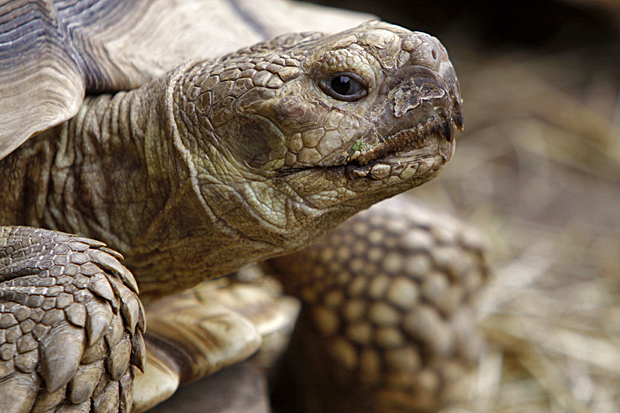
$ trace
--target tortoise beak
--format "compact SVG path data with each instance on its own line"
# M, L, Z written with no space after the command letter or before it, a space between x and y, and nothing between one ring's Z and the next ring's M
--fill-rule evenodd
M420 92L430 93L425 97L429 100L445 98L432 87L438 87L446 93L444 97L448 99L446 107L448 111L447 117L458 131L462 132L464 128L462 109L462 100L460 87L455 70L444 47L437 38L421 32L414 32L405 39L400 47L408 53L408 71L413 67L421 68L416 73L421 77L419 85ZM431 82L428 86L424 85L427 81Z
M459 132L464 132L464 123L462 111L462 101L460 87L454 68L448 60L447 64L442 64L440 68L439 74L444 81L448 88L448 92L450 97L449 115L453 124Z

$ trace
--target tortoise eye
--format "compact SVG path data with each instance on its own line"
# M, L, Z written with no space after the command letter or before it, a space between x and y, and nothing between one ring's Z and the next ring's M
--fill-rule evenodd
M319 84L323 91L330 96L336 99L346 101L353 101L358 100L364 97L368 94L368 90L364 81L357 75L350 73L342 73L340 74L336 74L326 79L320 81Z

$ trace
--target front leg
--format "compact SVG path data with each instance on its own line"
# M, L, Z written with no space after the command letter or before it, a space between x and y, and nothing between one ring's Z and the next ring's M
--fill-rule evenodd
M131 273L119 263L120 256L99 242L58 232L26 227L0 227L0 362L0 412L19 412L38 411L131 412L133 396L133 366L144 369L145 355L142 334L145 328L143 308L137 296L137 285Z

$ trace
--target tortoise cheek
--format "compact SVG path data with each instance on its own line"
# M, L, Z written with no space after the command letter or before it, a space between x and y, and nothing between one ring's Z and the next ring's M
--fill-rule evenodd
M301 92L303 94L297 95L291 95L282 99L273 106L273 112L274 120L283 130L293 132L302 132L323 125L325 118L329 112L329 107L313 95Z
M281 133L277 128L264 118L257 116L252 116L235 120L226 133L226 143L230 150L239 161L244 163L252 168L261 169L265 167L272 161L284 158L286 149Z

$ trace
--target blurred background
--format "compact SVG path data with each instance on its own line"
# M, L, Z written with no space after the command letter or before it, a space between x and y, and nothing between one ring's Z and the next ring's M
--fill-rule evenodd
M490 341L466 403L449 411L534 412L619 412L620 404L620 0L529 1L509 2L486 0L463 1L449 0L323 0L316 3L373 13L383 19L416 30L426 31L440 38L449 51L461 83L466 131L458 139L456 154L438 179L412 192L422 203L453 213L477 226L489 240L494 276L479 305L480 325Z

